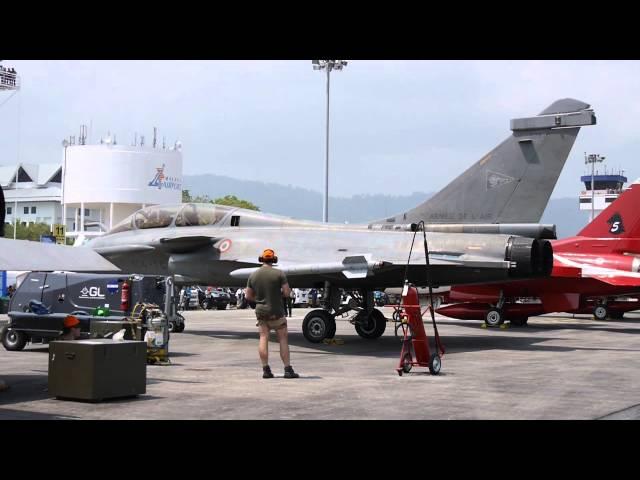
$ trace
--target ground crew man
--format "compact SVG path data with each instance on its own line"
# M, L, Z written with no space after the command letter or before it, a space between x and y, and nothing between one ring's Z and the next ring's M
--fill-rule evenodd
M288 298L291 292L284 272L273 267L273 263L277 263L277 257L272 249L265 249L259 259L263 265L249 276L245 293L246 300L256 302L255 311L260 334L259 349L259 354L263 369L263 378L274 378L268 363L268 345L270 330L275 329L280 346L280 356L284 365L284 378L298 378L299 376L293 369L290 364L287 323L283 303L283 297Z
M72 315L67 315L64 320L63 325L63 331L60 340L76 340L80 338L81 334L80 321L76 316Z

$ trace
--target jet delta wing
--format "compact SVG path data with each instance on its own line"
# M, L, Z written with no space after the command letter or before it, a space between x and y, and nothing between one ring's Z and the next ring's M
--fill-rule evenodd
M4 234L5 216L5 203L3 191L0 185L0 270L19 270L23 271L34 270L52 271L57 270L92 271L118 271L118 268L89 248L83 247L71 247L21 240L13 240L1 238Z
M46 244L33 241L0 238L0 270L41 271L51 271L60 270L82 272L115 272L120 271L117 267L88 247L75 247L51 244Z

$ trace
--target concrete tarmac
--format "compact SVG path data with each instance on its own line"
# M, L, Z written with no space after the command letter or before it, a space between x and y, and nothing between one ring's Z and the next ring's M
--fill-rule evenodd
M338 319L336 337L345 344L310 344L302 336L301 323L308 309L296 308L289 324L292 366L302 375L300 379L284 379L275 333L270 344L270 364L277 378L263 380L257 349L258 337L253 310L199 311L185 312L186 330L170 335L171 366L147 366L147 393L138 397L91 403L53 399L47 391L48 345L28 345L22 352L9 352L0 346L0 377L9 387L0 393L0 419L483 419L640 419L640 313L627 314L623 320L597 321L586 315L543 316L530 319L529 326L500 329L482 329L482 321L460 321L437 316L439 331L446 350L440 376L429 375L428 369L417 367L400 378L396 372L401 347L390 322L384 335L376 340L361 339L346 319ZM431 322L425 326L433 341ZM391 309L384 308L385 316L391 317Z

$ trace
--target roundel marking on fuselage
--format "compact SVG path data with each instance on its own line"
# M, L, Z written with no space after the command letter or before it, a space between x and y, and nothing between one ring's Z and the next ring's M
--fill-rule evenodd
M220 242L218 246L218 251L219 249L220 253L224 253L230 249L232 245L232 243L230 239L225 239Z

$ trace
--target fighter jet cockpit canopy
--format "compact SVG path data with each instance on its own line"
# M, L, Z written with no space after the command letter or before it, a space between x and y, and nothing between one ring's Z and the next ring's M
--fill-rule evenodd
M170 227L201 226L213 225L217 224L230 212L237 209L236 207L208 204L187 203L178 205L162 205L149 207L139 210L115 226L109 233L117 233L131 230Z

